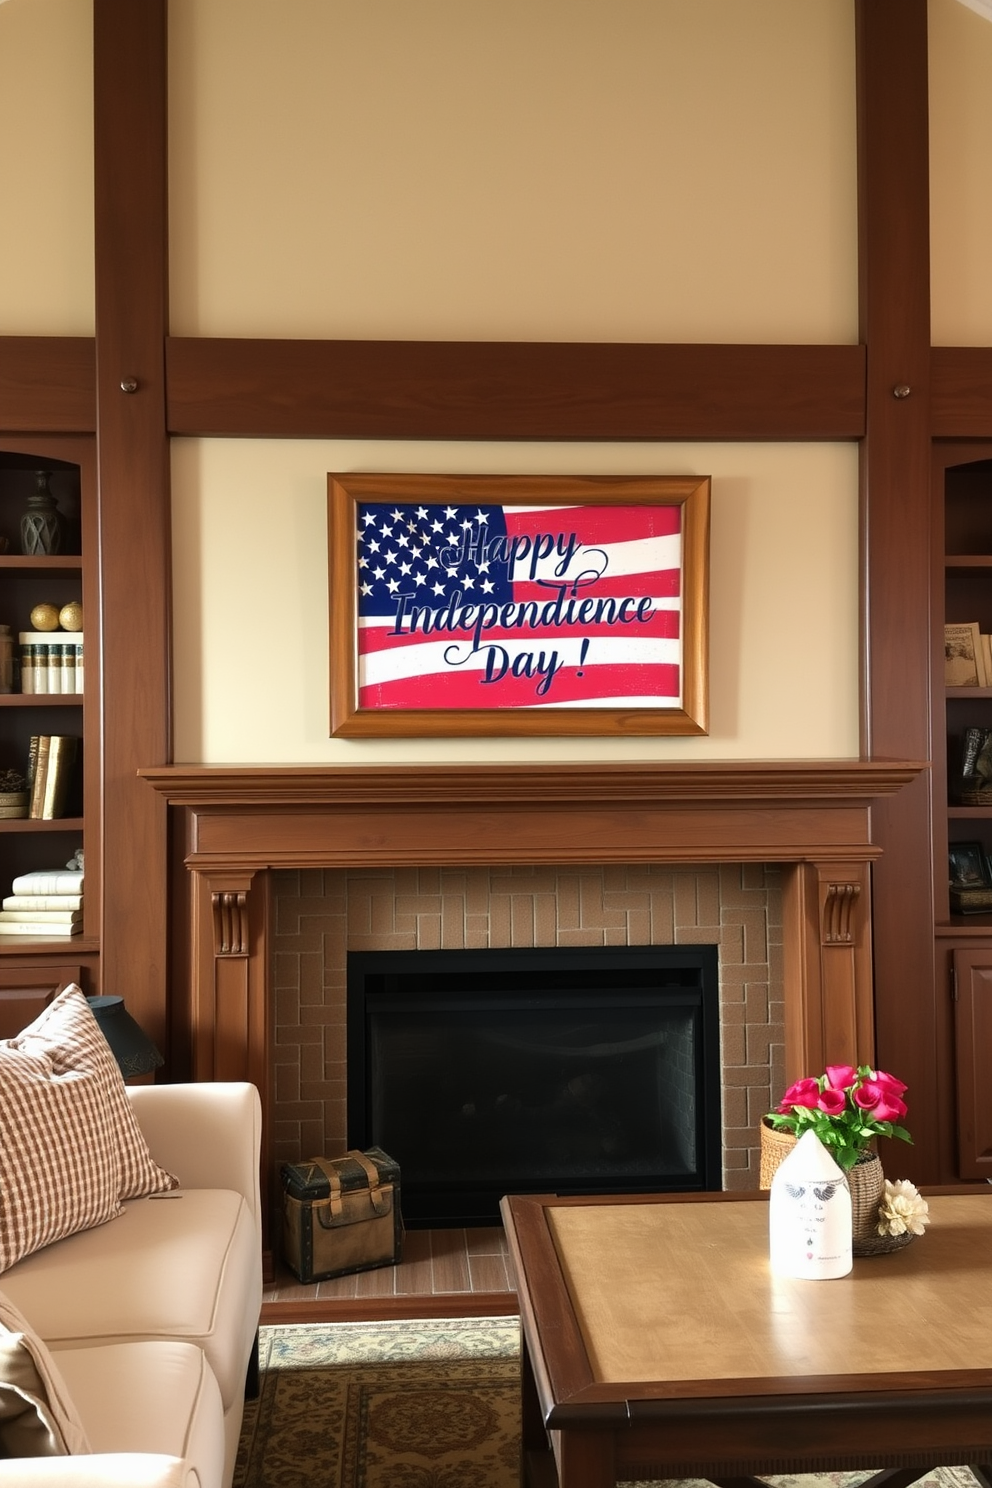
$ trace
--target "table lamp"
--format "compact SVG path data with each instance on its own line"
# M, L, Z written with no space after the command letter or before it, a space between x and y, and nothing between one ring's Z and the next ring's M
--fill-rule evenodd
M164 1064L164 1057L126 1009L122 996L94 996L86 999L111 1049L125 1079L146 1074Z

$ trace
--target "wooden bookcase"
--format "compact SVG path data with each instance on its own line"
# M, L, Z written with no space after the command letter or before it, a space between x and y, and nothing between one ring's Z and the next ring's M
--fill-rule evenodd
M992 632L992 442L972 442L935 445L933 493L934 518L933 663L933 860L937 988L952 1004L957 1124L957 1168L960 1178L986 1178L992 1170L992 1112L986 1095L987 1033L992 1024L992 913L954 913L950 908L948 850L955 843L980 842L985 855L992 854L992 805L963 804L956 789L963 733L972 725L992 729L992 687L947 687L944 681L943 624L977 622L982 632Z
M93 440L86 437L0 436L0 536L7 539L6 551L0 554L0 623L9 624L16 656L18 631L30 629L30 611L40 602L82 601L84 613L85 680L82 694L25 694L19 690L0 694L0 767L25 771L32 734L66 734L78 736L80 744L65 815L51 821L22 818L0 820L0 896L10 894L12 878L29 870L63 868L78 847L87 855L83 934L68 937L0 937L0 1014L6 1006L17 1021L26 1008L43 1002L61 981L81 978L88 992L99 987L101 761L99 697L100 617ZM19 523L39 470L51 472L50 486L66 521L65 551L52 556L22 556ZM0 1036L17 1030L3 1027Z

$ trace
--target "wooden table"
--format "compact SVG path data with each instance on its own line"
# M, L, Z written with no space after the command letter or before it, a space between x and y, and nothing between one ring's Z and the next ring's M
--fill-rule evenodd
M851 1275L835 1281L803 1281L772 1277L768 1263L767 1194L590 1198L508 1197L501 1207L516 1275L523 1334L523 1482L565 1488L610 1488L619 1480L698 1477L739 1488L754 1474L881 1469L872 1483L902 1488L935 1465L969 1464L987 1486L992 1459L992 1189L930 1195L932 1222L925 1235L893 1254L856 1260Z

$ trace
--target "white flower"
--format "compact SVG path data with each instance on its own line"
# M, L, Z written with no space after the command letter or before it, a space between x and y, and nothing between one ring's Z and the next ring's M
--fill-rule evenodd
M923 1235L925 1226L929 1223L929 1207L912 1182L903 1179L895 1182L885 1180L885 1193L878 1210L877 1232L881 1235L899 1236L908 1233Z

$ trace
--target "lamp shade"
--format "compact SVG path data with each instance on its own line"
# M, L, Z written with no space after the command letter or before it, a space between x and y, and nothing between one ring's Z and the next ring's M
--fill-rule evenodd
M90 1007L125 1078L146 1074L164 1064L164 1057L125 1008L124 999L119 996L98 996L86 998Z

